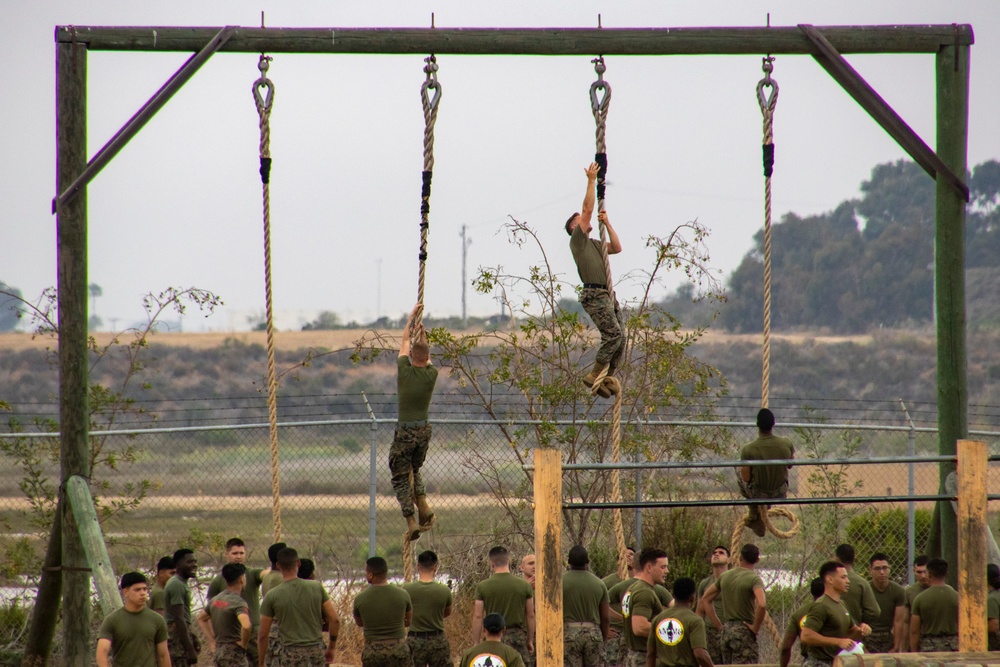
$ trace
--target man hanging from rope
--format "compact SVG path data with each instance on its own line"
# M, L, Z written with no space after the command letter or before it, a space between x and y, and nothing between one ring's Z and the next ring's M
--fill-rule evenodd
M593 370L582 380L589 389L605 370L608 377L612 376L617 368L625 346L624 329L618 302L609 289L608 276L603 259L599 240L588 238L593 227L591 223L596 201L595 186L598 176L599 163L594 162L586 169L587 187L581 212L573 214L566 222L565 229L571 237L570 246L582 284L580 302L602 335ZM599 211L598 220L604 224L608 234L607 251L609 255L620 253L622 248L619 238L609 222L606 211ZM596 390L604 398L610 397L612 392L603 385Z
M738 480L741 492L747 499L772 498L786 498L788 489L788 471L791 465L740 466ZM775 424L775 416L768 408L762 408L757 415L758 438L743 447L740 454L741 460L790 460L794 458L794 446L789 439L773 435L772 431ZM768 511L768 505L750 505L747 525L760 537L766 536L766 527L761 514Z
M419 539L422 526L425 531L430 525L434 516L427 501L420 470L425 460L432 430L428 420L428 410L439 370L430 363L429 348L423 324L413 325L422 312L423 304L416 303L405 325L397 365L398 421L389 457L392 485L406 522L410 541ZM414 502L418 513L415 518Z

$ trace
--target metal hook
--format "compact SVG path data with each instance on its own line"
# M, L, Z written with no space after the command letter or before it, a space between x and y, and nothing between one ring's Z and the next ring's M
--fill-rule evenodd
M424 59L426 64L424 70L426 76L425 81L421 87L421 92L425 108L429 110L433 110L437 107L441 94L442 89L440 84L437 79L438 66L435 56L432 54ZM429 89L434 91L433 97L428 94Z
M266 76L272 57L265 55L261 55L257 65L261 75L259 79L255 81L252 88L256 104L259 110L264 111L269 110L273 101L274 89L273 82ZM261 94L261 89L266 89L266 96Z
M757 90L758 101L762 110L774 110L778 93L779 87L776 81L771 78L771 74L773 70L774 57L768 55L762 59L762 69L764 73L764 77L757 83ZM765 86L771 89L769 95L765 96L764 91Z
M591 86L590 93L591 99L592 109L596 114L602 107L606 107L609 100L610 90L610 85L603 79L603 75L606 71L606 67L603 56L599 56L591 61L595 66L595 70L598 78ZM603 90L605 93L601 100L598 99L597 90Z

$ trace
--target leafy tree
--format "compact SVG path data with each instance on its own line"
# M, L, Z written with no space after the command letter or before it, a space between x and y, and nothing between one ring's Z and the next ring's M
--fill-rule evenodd
M339 316L335 312L329 311L322 311L314 322L303 325L302 330L331 330L344 328Z
M0 280L0 332L13 331L19 322L23 312L23 299L21 290L8 285Z

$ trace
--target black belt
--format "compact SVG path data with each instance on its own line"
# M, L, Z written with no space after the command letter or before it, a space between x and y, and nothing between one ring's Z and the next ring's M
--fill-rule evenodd
M408 634L409 637L416 638L425 638L436 637L445 634L440 630L433 630L435 631L420 632L414 631L410 631Z
M585 289L606 289L607 287L605 284L583 283L582 287Z
M397 427L402 428L417 428L427 426L430 421L426 419L421 420L407 421L401 421L397 422Z

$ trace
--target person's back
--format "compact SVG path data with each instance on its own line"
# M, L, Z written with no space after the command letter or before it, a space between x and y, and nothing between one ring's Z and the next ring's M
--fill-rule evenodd
M949 565L943 559L933 558L927 564L929 587L914 598L911 610L911 645L919 641L919 651L958 651L958 624L959 604L957 591L945 582Z
M409 594L401 588L387 583L387 562L380 557L371 557L366 563L366 576L369 586L357 595L353 603L353 614L356 624L363 629L365 644L362 654L362 667L399 667L412 665L410 648L406 640L406 628L412 621L412 604Z
M439 566L437 555L428 549L417 556L417 567L419 580L403 584L402 588L410 596L413 612L407 639L415 667L452 667L450 644L445 631L444 619L450 615L453 599L451 591L447 586L434 580Z
M569 569L562 575L564 650L564 666L569 667L603 667L603 641L610 634L608 592L603 582L588 570L589 556L586 549L579 544L570 549L568 556Z
M698 599L695 581L686 577L675 580L673 590L676 603L674 607L665 609L652 620L650 632L647 641L646 665L652 664L656 667L712 667L713 663L707 649L706 623L702 617L697 614L693 608Z
M283 647L322 643L322 605L329 597L320 582L297 579L288 579L270 590L262 602L262 615L270 615L279 626L279 635Z
M505 621L502 615L495 613L490 613L484 617L480 630L485 633L485 639L465 651L459 661L458 667L525 667L525 663L521 654L517 649L502 641L505 631Z

